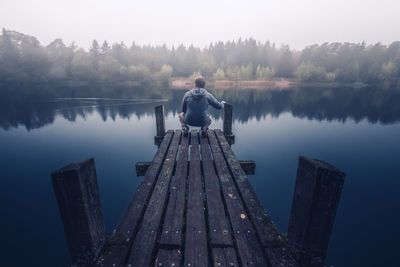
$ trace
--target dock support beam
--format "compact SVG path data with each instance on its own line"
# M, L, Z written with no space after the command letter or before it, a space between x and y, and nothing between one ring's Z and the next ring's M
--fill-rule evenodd
M300 157L299 159L296 182L289 223L288 232L288 246L300 266L315 267L323 267L327 252L328 245L341 193L345 178L345 173L331 165L322 161L314 159L309 159L305 157Z
M163 104L155 107L156 122L156 126L157 134L154 138L155 145L160 145L164 136L166 131L165 128L165 113Z
M246 175L253 175L255 174L256 164L254 160L239 160L240 165L242 169Z
M224 113L223 128L223 132L226 139L230 145L234 144L235 142L235 137L232 132L232 119L233 121L232 112L232 105L227 103L225 103L224 106Z
M71 164L51 174L54 189L64 227L64 229L69 248L72 263L79 266L89 264L97 257L105 242L105 230L101 208L95 165L93 159L77 163Z

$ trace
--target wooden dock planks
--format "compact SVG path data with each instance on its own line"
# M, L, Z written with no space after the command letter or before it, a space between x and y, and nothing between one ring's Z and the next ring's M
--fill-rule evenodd
M146 209L141 226L133 242L128 262L131 266L143 267L151 265L152 255L156 248L156 239L162 218L163 213L171 178L175 163L175 161L181 136L181 132L177 130L174 135L166 157L158 179Z
M213 265L216 267L220 267L218 266L225 267L223 266L230 267L236 267L240 266L238 262L235 250L233 247L227 247L221 248L217 247L212 249L213 257Z
M223 134L220 130L214 130L215 134L219 142L233 179L238 189L249 217L261 241L265 253L271 266L282 266L282 262L286 266L296 266L296 262L290 253L286 249L286 242L275 226L263 207L240 165Z
M200 136L198 131L192 131L186 138L178 131L167 131L156 155L150 165L141 184L116 232L110 237L97 264L103 266L272 266L280 266L285 263L289 266L294 266L290 253L286 250L284 241L263 208L222 132L218 130L209 130L207 136Z
M119 266L123 265L126 259L134 234L136 234L137 228L139 221L142 217L148 201L150 197L159 173L162 167L166 154L168 150L175 131L169 130L166 134L144 177L124 215L116 230L107 241L103 249L103 251L98 261L99 265L110 266Z
M236 187L229 172L228 167L216 137L214 131L209 131L208 135L218 176L219 176L222 189L225 201L227 207L235 241L237 248L239 257L242 266L267 266L267 262L263 253L264 253L253 226L249 220L248 215L244 207Z
M188 164L188 156L189 136L183 136L180 144L179 153L177 160L175 174L171 182L169 199L162 232L161 234L160 245L182 247L183 243L183 224L185 203L185 199Z
M208 221L210 232L210 242L212 246L233 246L232 234L224 207L219 180L216 174L212 154L207 137L201 137L201 151L203 168L205 189L207 201Z
M162 248L158 250L157 255L154 266L173 267L180 267L181 265L182 253L180 249L162 249Z
M93 160L71 164L52 174L53 184L69 246L72 265L87 266L124 266L128 267L161 266L241 266L295 267L300 266L322 266L327 252L328 244L345 177L345 173L330 164L317 159L310 159L300 156L287 239L279 232L260 202L246 175L255 173L255 161L238 161L230 147L235 142L235 137L232 133L232 106L226 103L224 109L224 130L209 130L206 135L200 137L198 131L191 131L190 136L183 136L180 130L165 132L164 106L156 106L157 135L154 139L159 149L151 162L140 162L136 164L136 175L144 177L120 223L111 235L106 236L97 186L97 179ZM308 186L311 178L315 180L314 187ZM309 204L311 198L314 205Z
M190 134L190 160L188 182L188 192L186 220L186 226L184 256L184 266L199 267L208 265L208 248L207 244L204 199L204 195L202 183L201 173L200 152L198 138L198 132L193 130Z
M274 225L258 199L256 194L240 165L224 136L220 130L215 130L215 133L227 163L230 171L240 193L244 204L249 213L249 215L252 220L256 230L261 238L261 241L264 247L280 247L284 246L284 241L279 232Z

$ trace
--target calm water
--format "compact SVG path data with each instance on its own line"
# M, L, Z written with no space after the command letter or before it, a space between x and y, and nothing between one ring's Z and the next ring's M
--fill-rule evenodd
M400 106L400 93L369 88L360 89L339 88L335 89L304 89L292 91L272 92L248 90L230 90L214 92L218 98L227 100L234 104L234 121L233 130L236 136L236 144L231 147L239 159L251 159L257 162L256 175L249 177L263 204L281 231L286 232L295 180L298 156L302 155L325 160L345 171L347 175L331 239L327 262L335 266L398 266L400 211ZM63 266L70 262L62 225L49 174L69 163L94 157L98 176L102 204L107 231L111 231L121 217L141 179L136 177L134 163L151 160L156 150L152 140L155 133L155 122L152 109L159 103L155 101L79 100L66 99L54 101L33 101L21 103L3 103L0 108L0 190L1 232L0 253L2 266ZM178 128L177 113L183 92L166 92L167 128ZM215 119L212 126L219 129L222 125L220 113L213 112Z

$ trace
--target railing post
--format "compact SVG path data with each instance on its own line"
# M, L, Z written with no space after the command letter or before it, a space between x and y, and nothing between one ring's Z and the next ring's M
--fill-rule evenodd
M71 164L51 174L54 189L64 227L70 253L72 263L79 266L89 264L93 262L100 252L105 242L105 230L101 208L95 165L93 159L77 163Z
M164 106L162 105L160 105L155 107L156 125L157 134L154 138L155 143L156 145L160 145L162 140L164 136L166 131L165 128L165 117Z
M323 267L328 247L330 237L345 178L345 173L331 165L322 161L314 159L309 159L305 157L300 157L299 159L296 182L289 223L288 232L288 245L295 258L301 266L314 267Z
M232 105L227 103L225 103L224 106L224 113L223 128L223 132L225 137L230 145L234 144L235 140L235 137L232 132L232 118L233 120L232 113Z

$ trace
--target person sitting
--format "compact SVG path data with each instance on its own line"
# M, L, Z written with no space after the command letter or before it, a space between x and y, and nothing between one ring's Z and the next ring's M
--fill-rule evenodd
M224 107L225 101L220 102L210 93L205 89L205 82L204 78L200 76L195 79L194 84L194 88L187 92L185 94L182 101L182 107L181 112L179 115L179 119L182 126L182 131L184 136L187 136L189 129L188 125L193 126L201 127L202 136L205 136L209 127L211 123L211 116L207 112L208 106L209 104L217 109L221 109Z

